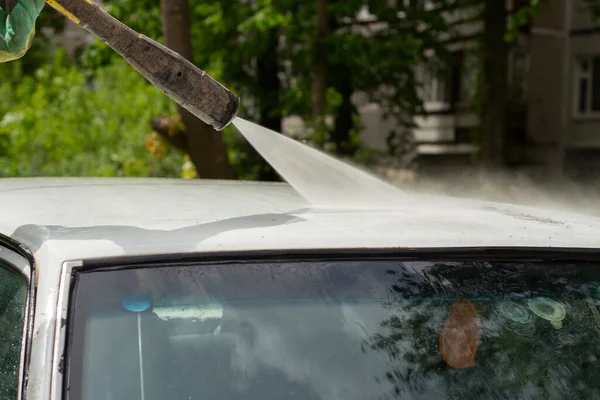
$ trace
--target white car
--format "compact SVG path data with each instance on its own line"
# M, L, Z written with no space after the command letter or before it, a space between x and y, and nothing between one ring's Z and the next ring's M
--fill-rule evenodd
M307 149L309 155L277 162L277 168L291 184L143 179L7 179L0 181L0 316L0 398L42 400L193 399L304 400L554 398L591 399L600 397L600 220L596 217L510 205L412 194L386 185L358 170Z

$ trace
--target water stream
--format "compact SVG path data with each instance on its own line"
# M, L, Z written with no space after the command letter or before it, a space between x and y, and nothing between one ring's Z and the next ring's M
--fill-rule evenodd
M314 207L323 208L359 208L364 209L399 208L406 200L408 195L399 189L356 167L350 165L307 145L278 133L238 117L236 117L233 122L237 129L256 150L292 187Z

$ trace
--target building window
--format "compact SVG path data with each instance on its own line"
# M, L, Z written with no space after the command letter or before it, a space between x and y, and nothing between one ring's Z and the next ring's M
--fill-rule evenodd
M576 60L574 89L575 95L574 101L575 105L575 114L579 116L600 116L600 55L581 57Z

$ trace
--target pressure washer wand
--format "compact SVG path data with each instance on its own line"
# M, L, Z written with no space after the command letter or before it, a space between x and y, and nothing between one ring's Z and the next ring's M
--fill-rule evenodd
M234 119L238 111L240 99L230 91L203 71L175 52L147 37L136 32L107 13L90 0L47 0L45 2L75 23L99 38L118 53L132 66L156 87L160 89L172 99L197 117L217 130L222 130Z

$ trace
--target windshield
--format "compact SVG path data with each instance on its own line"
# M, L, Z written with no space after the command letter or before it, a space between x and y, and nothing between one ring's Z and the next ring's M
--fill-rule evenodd
M433 398L475 399L490 398L598 398L600 392L600 265L594 263L508 262L412 262L380 261L355 261L252 263L193 265L81 272L76 274L70 318L68 398L75 399L254 399L267 400Z

